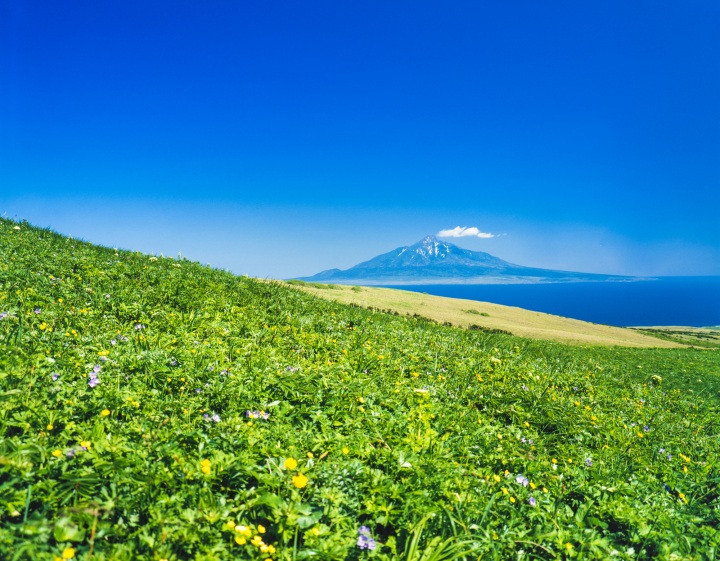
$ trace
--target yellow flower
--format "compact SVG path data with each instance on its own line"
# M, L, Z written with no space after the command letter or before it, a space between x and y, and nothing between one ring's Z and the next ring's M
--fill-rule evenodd
M234 539L237 544L242 545L246 544L247 542L246 538L241 535L239 535L234 538Z
M243 525L239 525L235 527L235 531L247 538L251 537L252 533L252 531L247 527Z
M86 447L84 448L90 449L91 446L91 442L87 441L82 441L79 443L81 447Z
M294 458L290 457L284 461L284 467L289 470L295 470L297 467L297 462Z
M312 452L308 452L307 455L308 458L312 459L314 456Z
M536 489L536 484L535 484L532 482L529 483L529 484L532 490Z
M504 487L501 490L504 495L507 495L508 493L508 489Z
M68 547L63 550L62 557L62 559L71 559L75 557L75 552L74 548L70 547Z
M56 458L61 456L62 454L61 450L57 449L53 451L52 454Z
M317 537L320 533L320 531L317 527L313 527L311 531L312 534Z
M308 478L301 473L300 473L292 477L293 485L297 488L303 488L307 485L308 481Z
M210 474L211 470L211 462L207 459L205 459L201 461L201 469L202 473L207 474L205 475Z
M501 481L501 477L500 476L495 474L493 477L494 481L498 483Z
M269 546L266 544L262 544L264 545L260 546L260 551L264 553L267 553L269 549Z
M515 503L516 501L515 497L511 496L510 495L509 499L511 503Z
M258 525L257 528L257 530L259 534L263 534L266 532L266 528L262 525Z
M101 411L101 416L105 417L110 415L110 410L106 408Z
M46 427L46 428L48 431L52 431L54 427L50 422Z
M47 324L46 322L42 322L39 327L40 330L45 330L47 328Z
M342 453L346 455L349 454L349 451L348 447L343 447L342 449Z

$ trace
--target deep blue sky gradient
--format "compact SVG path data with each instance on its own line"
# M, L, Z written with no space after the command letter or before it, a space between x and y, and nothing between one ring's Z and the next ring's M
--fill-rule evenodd
M0 5L0 213L111 246L184 255L241 273L275 277L303 276L329 267L346 267L445 228L472 226L501 235L491 239L449 240L527 265L624 274L720 274L720 4L714 1L664 2L367 2L169 1L140 2L8 0Z

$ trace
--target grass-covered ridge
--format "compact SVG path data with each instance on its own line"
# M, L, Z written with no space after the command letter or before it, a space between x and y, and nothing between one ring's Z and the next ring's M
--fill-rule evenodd
M647 332L592 323L564 317L486 302L443 297L397 289L312 283L292 280L287 283L314 295L342 303L412 315L420 315L436 321L462 327L491 331L507 332L524 337L581 345L623 346L644 348L655 347L676 348L695 343L697 339L674 339L657 337L655 332Z
M277 284L237 277L190 262L103 248L0 219L0 559L182 560L269 559L559 559L714 559L720 546L718 491L718 353L712 350L672 349L583 348L447 327L431 322L344 306Z

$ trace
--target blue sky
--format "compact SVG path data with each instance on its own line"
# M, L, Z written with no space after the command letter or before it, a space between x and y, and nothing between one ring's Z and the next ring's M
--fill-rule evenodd
M524 265L608 273L648 275L720 274L720 5L716 1L502 2L366 2L166 1L141 2L8 0L0 5L0 213L105 245L188 257L242 274L279 278L308 275L332 267L344 268L446 228L473 227L494 237L469 236L447 240Z

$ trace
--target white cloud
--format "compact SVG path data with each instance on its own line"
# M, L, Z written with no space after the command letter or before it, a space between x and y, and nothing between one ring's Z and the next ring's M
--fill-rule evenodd
M486 239L495 237L495 234L483 232L475 227L462 227L458 226L452 229L441 230L437 235L440 237L452 237L456 238L463 237L476 237Z

